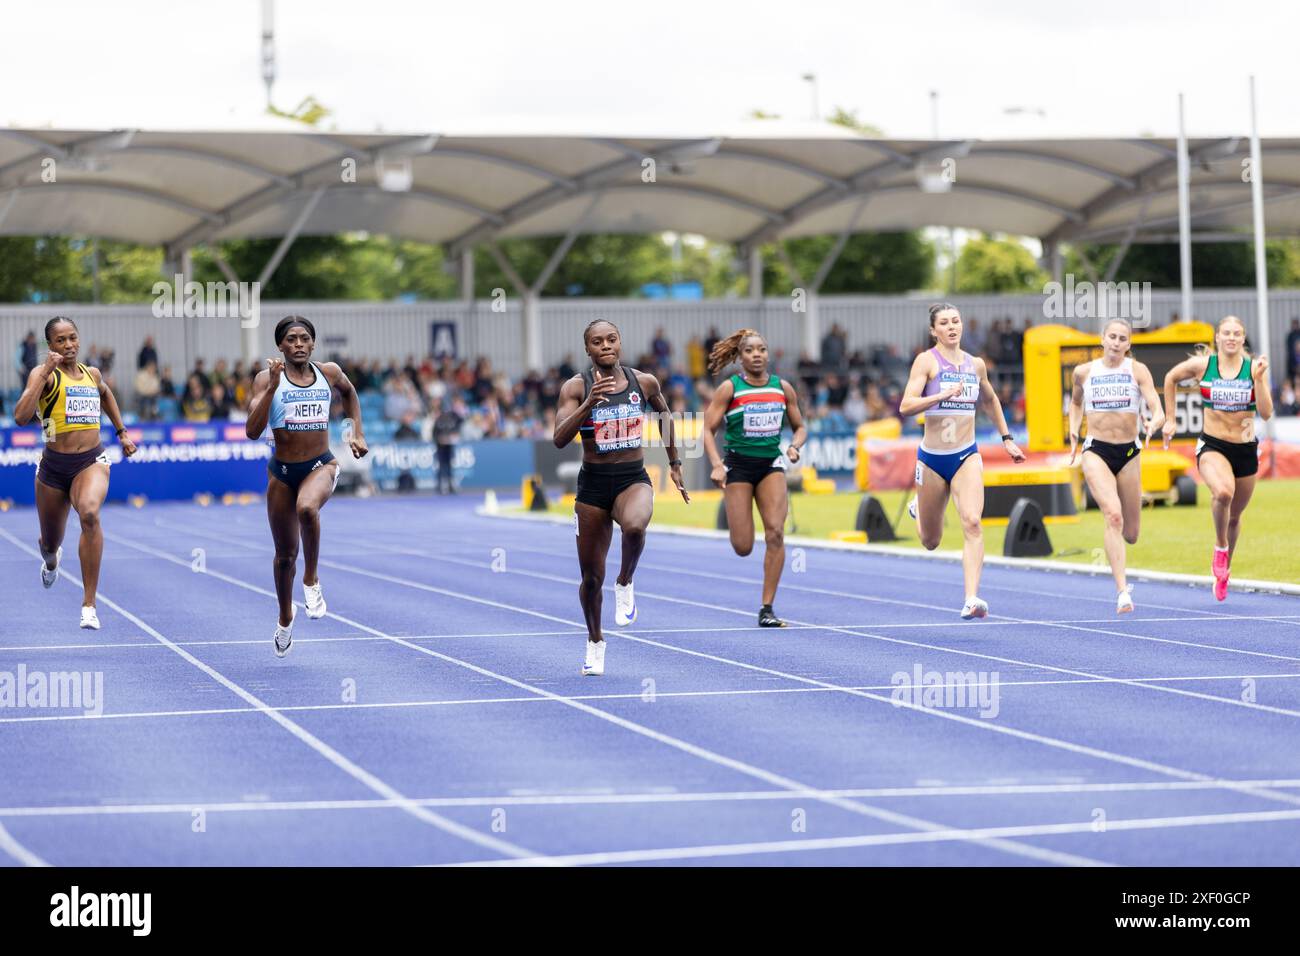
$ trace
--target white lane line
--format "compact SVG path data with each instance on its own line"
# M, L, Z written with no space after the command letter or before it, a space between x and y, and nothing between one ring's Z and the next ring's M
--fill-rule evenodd
M527 866L560 860L569 865L584 866L727 857L931 843L959 840L975 840L1094 833L1093 821L1070 821L1065 823L959 829L921 833L883 834L847 837L804 839L561 855L530 860L492 860L444 865L459 867ZM1174 828L1271 823L1300 820L1300 810L1286 811L1279 810L1172 817L1107 820L1105 836L1114 832L1160 830ZM1263 835L1253 834L1259 840Z
M981 583L981 588L1019 594L1029 594L1073 601L1086 601L1114 606L1114 597L1096 597L1074 593L1065 594L1022 587ZM902 574L880 570L874 561L868 572L871 577L881 577L915 584L918 576ZM1241 616L1231 612L1204 609L1196 613L1206 615L1208 619L1254 619L1254 615ZM1300 615L1268 615L1261 618L1278 620L1288 624L1297 623ZM1185 609L1178 606L1159 604L1143 601L1142 606L1163 610L1180 611ZM512 550L553 556L553 552L511 544ZM642 563L637 568L680 572L680 568ZM854 553L828 549L822 553L835 557L853 557ZM832 566L829 570L839 573L855 574L862 573L852 568ZM1060 569L1025 569L1038 570L1047 574L1060 573ZM746 579L746 583L760 585L762 581ZM495 516L509 520L515 516L507 514ZM1106 623L1114 618L1098 619L1095 623ZM716 541L722 539L696 538L697 541ZM408 505L408 501L397 501L396 505ZM926 556L919 553L912 557L921 558ZM1091 621L1076 621L1075 623L1091 623ZM1074 572L1066 570L1067 577ZM1150 617L1141 620L1155 620ZM1158 584L1170 583L1153 581ZM1180 621L1186 618L1173 618Z
M994 732L1182 779L1215 780L1214 776L1141 759L1044 735L1017 729L867 692L851 690L843 686L640 637L626 631L618 631L616 637L793 681L838 691ZM552 615L511 606L390 575L323 560L321 564L389 583L508 608L522 614L560 621ZM875 635L845 629L840 632L856 637L868 637L887 642L1001 661L1006 659ZM724 607L648 593L642 590L642 595L680 604L699 606L735 614L747 613ZM1266 799L1292 804L1300 804L1300 799L1288 794L1249 789L1241 791ZM1015 661L1008 662L1091 677L1102 676ZM1197 696L1191 692L1149 684L1137 684L1133 686ZM484 565L420 553L425 557L486 569ZM510 572L545 579L566 580L557 576L517 571ZM1206 695L1212 702L1227 703L1226 699ZM1130 683L1123 678L1116 683Z
M49 867L50 864L18 842L1 823L0 826L0 851L4 852L23 865L29 867Z
M1278 654L1118 631L1080 626L1081 622L1046 621L991 614L988 618L1000 624L1033 625L1066 629L1119 637L1146 642L1191 647L1241 655L1300 662L1300 656ZM890 604L951 614L953 610L938 605L793 584L787 581L782 583L783 589L843 598L877 604ZM642 562L638 566L638 570L646 569L698 578L703 577L727 582L734 585L747 584L760 585L761 581L707 571ZM385 549L395 554L409 554L482 568L486 566L467 559L455 558L402 547L392 547ZM512 542L509 548L552 558L571 558L557 552L517 545ZM234 538L225 538L231 542L256 550L253 546ZM1288 623L1293 623L1281 617L1271 616L1265 619ZM1211 619L1226 618L1226 613L1204 612L1216 616ZM224 539L224 535L199 532L219 540ZM511 568L507 573L536 574ZM1178 608L1152 604L1147 606L1178 610ZM1074 599L1064 595L1048 594L1063 599ZM372 543L372 550L383 547ZM553 576L552 580L567 580ZM734 608L725 610L735 614Z
M999 688L1139 682L1180 682L1229 680L1300 679L1300 673L1277 674L1207 675L1166 677L998 681L996 685L979 681L926 685L939 689L951 687L971 690L993 685ZM280 712L379 709L552 702L549 698L527 696L401 701L287 705L278 705L273 708ZM90 714L76 713L0 718L0 724L34 723L68 721L104 721L122 719L166 718L261 713L256 707L228 707ZM720 698L758 695L828 693L844 690L893 691L898 685L855 685L776 687L711 690L675 691L655 690L655 698ZM645 695L639 692L616 694L558 695L567 700L643 700ZM376 642L386 638L370 638Z
M579 701L566 699L552 692L437 651L396 637L332 612L327 612L327 616L379 636L385 636L397 644L529 692L552 699L604 721L716 765L721 766L785 790L812 791L816 789L793 779L663 733ZM846 811L917 830L943 830L943 825L859 802L831 797L820 796L813 798ZM1107 865L1096 860L1010 841L995 841L988 844L1003 852L1060 865ZM555 616L513 607L504 603L411 582L418 588L484 606L523 613L575 627L575 636L585 633L585 625ZM189 568L190 563L148 546L106 533L106 537L125 545ZM204 573L251 591L274 597L273 592L208 568ZM322 565L338 567L331 562L321 561ZM388 580L381 575L371 575L382 580Z
M959 649L871 633L861 629L851 629L824 625L821 629L896 644L1081 677L1098 679L1106 676L1082 670ZM1111 682L1133 686L1281 716L1300 718L1300 711L1234 698L1229 698L1173 687L1142 683L1134 679L1112 678ZM749 612L710 603L679 598L640 589L640 596L671 603L748 616ZM395 549L394 554L406 554L489 572L491 566L469 560L449 557L415 549ZM505 573L563 583L575 583L562 576L515 568ZM800 588L828 595L850 598L859 597L848 593L820 589ZM1254 654L1265 657L1300 662L1300 658L1277 655ZM977 627L981 625L967 622L959 625L954 622L954 626ZM812 622L790 619L791 623L808 625ZM1093 628L1071 628L1093 632ZM1099 632L1128 636L1118 632ZM378 578L387 579L385 575L375 574ZM1022 623L1044 623L1023 620Z
M153 641L87 644L61 644L0 646L0 652L76 650L95 650L108 648L155 649L163 646ZM488 632L398 635L413 641L472 638L524 638L558 636L572 636L572 631ZM651 633L706 633L760 631L765 629L754 626L675 628L656 629ZM183 647L249 645L265 646L268 641L264 639L249 639L175 641L176 645ZM365 635L348 635L339 637L294 638L294 644L356 642L379 642L387 639ZM796 625L787 630L817 630L823 625ZM849 627L857 626L855 622L839 626Z
M1218 791L1231 789L1218 782L1180 781L1146 782L967 785L855 788L800 791L782 790L683 792L674 790L627 793L517 793L483 796L411 798L412 803L426 807L545 806L565 808L598 805L651 805L656 804L766 802L816 798L823 794L844 798L913 798L971 796L976 797L1019 795L1063 795L1189 791ZM360 799L352 800L247 801L221 802L201 800L167 804L105 804L48 806L0 807L0 818L119 815L190 814L198 807L209 813L337 811L360 809L401 809L401 804L387 799ZM1234 787L1300 788L1300 778L1273 780L1229 780Z
M213 680L248 703L341 770L368 788L386 798L398 802L407 813L423 822L489 850L515 857L533 857L534 853L507 841L483 834L413 803L396 789L350 760L299 725L272 708L248 691L171 641L151 626L99 591L97 598L153 638L173 651ZM22 542L5 529L0 529L0 534L15 546L39 559L39 553ZM83 582L65 568L61 568L59 573L80 588Z

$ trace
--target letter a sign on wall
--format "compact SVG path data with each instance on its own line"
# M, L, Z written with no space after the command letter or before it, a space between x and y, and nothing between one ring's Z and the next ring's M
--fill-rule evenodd
M432 322L431 327L431 354L438 358L444 357L457 358L456 325L452 322Z

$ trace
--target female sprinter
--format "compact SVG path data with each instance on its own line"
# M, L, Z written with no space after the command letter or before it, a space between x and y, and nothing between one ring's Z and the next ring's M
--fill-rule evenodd
M616 622L623 627L637 619L632 579L645 543L645 533L653 511L653 495L642 452L643 428L647 404L661 414L662 432L673 482L687 502L668 406L656 377L620 365L621 345L619 330L610 322L596 319L584 331L584 344L592 366L565 382L560 391L553 439L557 448L565 448L580 432L584 458L578 475L575 528L581 576L579 595L589 633L582 675L603 675L606 646L601 629L602 589L613 521L620 525L622 536L622 563L615 585Z
M291 648L294 619L293 580L301 538L304 561L303 583L307 616L313 620L325 616L326 606L317 572L320 531L319 512L336 487L340 467L330 450L328 428L332 389L339 389L351 426L346 440L357 459L367 454L358 395L338 364L310 362L315 340L314 325L303 317L291 316L278 322L273 338L283 357L271 359L254 380L246 434L255 441L271 426L275 451L268 465L267 511L275 548L273 567L280 614L273 638L276 656L283 658Z
M1026 459L1008 432L1003 410L989 379L984 361L961 350L962 319L956 307L945 302L929 307L929 325L935 345L915 358L898 412L905 417L924 413L924 437L918 450L915 480L918 491L908 510L917 520L921 540L926 550L934 550L942 539L944 511L951 491L964 529L963 567L966 598L961 613L962 619L983 618L988 614L988 604L977 596L984 555L981 523L984 500L982 461L974 440L976 405L981 405L998 427L1006 453L1017 463Z
M55 317L46 324L45 335L49 350L44 364L32 370L22 394L14 408L15 424L25 425L39 413L45 445L36 471L35 498L41 532L38 544L42 556L41 581L49 589L57 579L67 518L70 506L78 512L81 528L78 550L83 582L83 602L80 621L81 628L100 629L95 603L103 546L103 535L98 514L108 492L110 461L100 440L101 411L107 414L121 443L123 454L130 457L137 449L127 436L115 397L97 370L77 362L79 340L77 327L68 317Z
M754 329L741 329L716 344L709 359L709 370L713 375L740 358L741 374L734 374L719 385L705 414L703 443L712 465L712 481L723 489L732 549L741 557L751 553L754 543L753 502L757 502L765 531L764 580L758 622L760 627L785 627L772 608L784 561L784 527L789 503L780 442L784 422L788 419L795 433L784 457L791 463L797 463L807 434L793 385L768 372L768 347L762 336ZM713 433L726 421L726 461L717 450Z
M1139 431L1142 401L1151 415L1144 425L1146 440L1164 423L1164 413L1148 367L1128 356L1132 326L1124 319L1112 319L1105 324L1101 335L1102 357L1075 367L1069 417L1071 452L1069 462L1072 466L1079 451L1079 427L1086 414L1087 436L1082 445L1082 470L1089 489L1105 520L1104 547L1118 591L1117 613L1129 613L1135 608L1125 572L1125 543L1134 544L1138 541L1142 500Z
M1255 411L1266 420L1273 415L1273 401L1267 378L1268 356L1252 357L1245 349L1245 327L1236 316L1227 316L1219 324L1213 350L1202 345L1203 351L1174 367L1164 378L1165 407L1174 407L1177 383L1191 378L1199 382L1204 419L1203 432L1196 449L1198 466L1213 495L1212 512L1216 541L1211 565L1216 600L1226 599L1232 557L1240 532L1240 519L1253 495L1258 469L1258 442L1254 433ZM1176 424L1167 418L1162 431L1166 449L1176 430Z

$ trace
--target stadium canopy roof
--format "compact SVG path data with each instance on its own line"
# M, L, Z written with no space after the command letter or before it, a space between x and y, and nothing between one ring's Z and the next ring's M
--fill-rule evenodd
M1037 237L1050 249L1069 241L1177 241L1176 140L1168 139L895 140L866 137L832 125L751 120L716 135L598 135L472 130L410 134L324 133L275 119L248 129L172 130L0 129L0 234L97 236L165 246L170 256L211 240L365 231L448 245L453 254L501 237L589 233L687 232L738 243L748 251L775 238L951 226ZM1197 240L1250 238L1251 187L1242 173L1250 142L1243 136L1192 139L1191 222ZM1300 139L1270 139L1263 142L1264 194L1269 235L1300 235Z

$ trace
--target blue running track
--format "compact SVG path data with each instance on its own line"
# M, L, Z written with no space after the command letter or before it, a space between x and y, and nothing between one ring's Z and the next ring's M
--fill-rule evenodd
M628 629L612 625L617 534L606 579L607 671L603 679L579 676L584 647L572 526L478 515L465 499L336 499L324 510L321 576L330 614L313 622L300 612L290 656L274 658L270 537L261 505L106 507L99 632L79 630L75 515L70 521L63 576L48 593L38 583L34 511L0 513L0 681L8 674L102 673L102 710L11 705L0 710L0 863L11 865L403 865L485 863L832 865L1300 865L1300 598L1235 592L1219 605L1206 588L1139 583L1136 613L1117 618L1109 579L989 567L983 589L992 617L962 623L960 567L949 562L821 549L791 552L776 609L796 626L768 631L755 627L762 553L741 560L719 539L652 533L636 578L639 619ZM937 685L903 696L903 677Z

